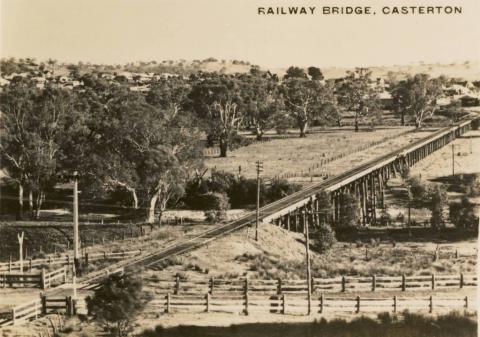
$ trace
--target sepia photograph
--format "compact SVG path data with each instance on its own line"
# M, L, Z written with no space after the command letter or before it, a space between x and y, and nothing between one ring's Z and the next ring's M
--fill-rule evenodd
M307 0L0 0L0 337L478 337L478 243L480 207L480 4L478 0L347 1Z

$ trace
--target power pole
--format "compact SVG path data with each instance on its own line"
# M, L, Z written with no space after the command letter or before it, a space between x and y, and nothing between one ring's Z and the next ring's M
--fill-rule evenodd
M255 241L258 241L258 232L259 218L260 198L260 172L263 171L263 163L259 161L256 162L257 178L257 189L256 208L256 217L255 236Z
M79 235L78 212L78 174L76 170L73 174L74 181L73 196L73 247L74 263L77 270L79 266Z
M407 225L409 233L409 237L411 234L410 230L411 224L411 186L409 185L407 185L408 197L408 221Z
M455 167L454 163L455 163L454 159L455 155L454 150L455 152L454 148L455 146L454 144L450 145L452 146L452 178L455 174Z
M23 264L23 248L24 236L24 232L22 231L21 235L19 234L17 234L17 236L19 244L19 259L20 269L20 273L23 274L23 269L24 271Z
M305 235L306 239L305 242L306 248L306 260L307 278L308 300L308 313L310 316L311 312L311 297L312 293L311 274L311 266L310 262L309 245L309 224L307 220L307 218L308 214L306 209L304 209L303 214L303 222L305 231Z

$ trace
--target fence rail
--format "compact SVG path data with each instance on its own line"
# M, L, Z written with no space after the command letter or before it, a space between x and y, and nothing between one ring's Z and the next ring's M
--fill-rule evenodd
M8 313L3 313L2 318L0 318L0 327L15 325L28 321L34 320L47 314L56 313L71 315L75 314L76 310L76 301L71 296L63 297L48 297L42 294L39 298L22 304L15 307Z
M430 312L457 309L476 310L476 299L467 297L434 297L434 296L414 298L396 297L371 298L358 296L349 298L341 297L327 297L322 294L310 297L292 297L286 294L268 296L254 295L230 296L206 294L193 296L168 294L161 296L157 296L148 304L145 313L150 314L181 312L218 312L241 313L247 314L256 313L301 314L347 312L353 313L368 312L399 312L407 309L411 311L423 311Z
M33 274L24 273L8 274L0 274L0 285L3 287L38 287L42 289L50 288L55 285L67 283L67 267L63 266L63 267L48 273L43 269L39 273Z
M406 291L415 290L458 289L477 286L477 276L473 274L465 274L451 275L434 274L422 276L381 276L357 277L343 276L332 278L312 278L311 282L312 288L312 293L317 294L324 293L362 291ZM296 280L238 279L222 279L216 278L188 280L177 276L173 279L160 279L153 276L144 280L159 293L168 293L190 295L195 295L208 293L213 294L235 295L242 294L253 294L272 295L287 294L291 296L304 296L308 290L307 280Z
M61 265L70 266L73 262L73 255L68 254L59 257L55 257L49 256L48 258L36 259L28 259L23 261L24 269L31 270L36 267L48 266L57 265ZM86 253L80 258L87 264L92 261L105 260L110 260L123 259L134 256L141 255L143 250L139 249L139 250L116 252L104 252L90 253ZM9 272L11 273L15 270L20 270L20 261L12 261L10 262L6 262L0 263L0 273Z

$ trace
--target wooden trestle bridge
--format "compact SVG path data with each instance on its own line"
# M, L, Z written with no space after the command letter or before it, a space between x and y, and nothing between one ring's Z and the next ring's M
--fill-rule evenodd
M362 211L362 224L373 224L376 220L375 204L384 202L382 196L387 181L393 175L398 174L403 167L413 165L430 154L446 145L472 128L477 128L480 123L480 118L474 115L455 123L449 127L443 128L424 138L324 181L311 185L295 193L261 208L259 214L260 218L263 223L273 222L285 228L296 231L303 231L303 225L309 223L313 228L321 222L322 208L320 196L323 191L328 192L333 204L333 220L336 221L341 216L342 208L342 194L347 193L355 195L361 206ZM169 257L186 252L206 244L211 241L245 227L254 223L256 218L255 212L251 212L245 216L229 223L219 225L194 237L187 238L160 250L132 258L118 263L108 268L137 266L135 265L151 266ZM90 275L91 280L101 277L102 273Z

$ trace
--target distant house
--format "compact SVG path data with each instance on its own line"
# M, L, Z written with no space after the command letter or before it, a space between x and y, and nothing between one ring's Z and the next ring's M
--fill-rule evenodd
M378 99L382 108L383 109L388 110L392 110L393 108L393 99L392 95L388 92L386 91L384 91L378 94Z
M479 98L471 96L464 96L460 98L461 106L463 107L467 107L480 106L480 102Z

